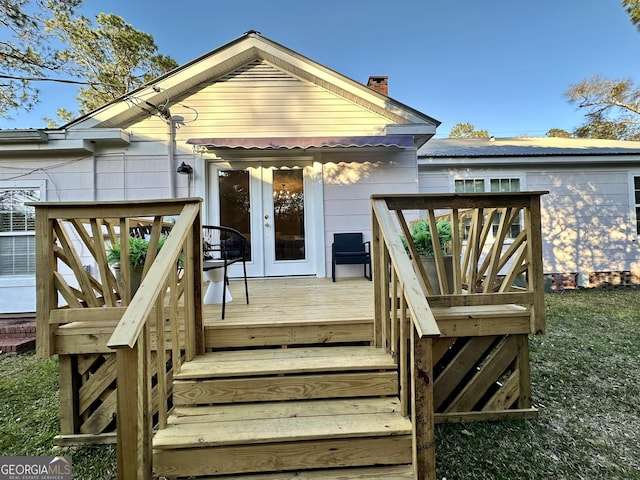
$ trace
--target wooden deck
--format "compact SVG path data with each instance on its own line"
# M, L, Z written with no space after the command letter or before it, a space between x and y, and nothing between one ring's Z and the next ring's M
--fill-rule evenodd
M225 319L221 320L221 305L204 305L204 322L206 326L223 324L234 325L247 323L272 324L290 322L294 314L297 321L312 323L321 319L330 319L337 322L374 319L373 283L364 278L348 278L338 279L335 283L329 278L301 277L289 277L285 278L249 279L249 306L245 302L243 281L231 279L230 290L234 300L227 303Z

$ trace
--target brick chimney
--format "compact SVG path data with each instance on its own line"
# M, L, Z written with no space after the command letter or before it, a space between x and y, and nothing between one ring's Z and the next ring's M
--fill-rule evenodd
M388 76L370 76L367 83L367 87L368 87L384 95L388 96Z

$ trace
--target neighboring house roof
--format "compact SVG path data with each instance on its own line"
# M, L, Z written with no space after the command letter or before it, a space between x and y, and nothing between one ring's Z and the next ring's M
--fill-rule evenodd
M542 138L505 138L471 139L450 138L442 139L432 139L418 149L418 162L423 165L454 161L471 160L474 165L484 164L527 163L542 163L602 161L603 157L616 156L607 161L640 161L640 142L594 139L586 139L546 137ZM556 157L565 157L561 161Z
M157 110L150 113L159 113L171 106L166 102L177 101L184 95L212 82L257 60L264 61L294 76L311 82L377 113L388 119L390 124L401 124L424 125L424 132L430 131L425 140L434 134L439 121L328 68L253 31L249 31L242 36L155 79L151 82L64 126L63 128L88 127L114 127L130 124L149 114L149 110ZM413 133L402 131L394 131L389 133ZM134 104L141 108L133 108Z

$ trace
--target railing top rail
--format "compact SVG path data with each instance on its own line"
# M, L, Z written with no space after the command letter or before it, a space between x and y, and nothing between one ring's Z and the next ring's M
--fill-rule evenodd
M423 194L375 194L371 196L372 200L384 200L389 210L413 210L441 208L469 208L481 206L486 207L521 207L528 206L532 200L536 200L549 191L524 191L522 192L495 192L461 193Z
M163 247L158 254L154 262L151 266L145 279L150 279L143 282L117 326L107 344L109 348L133 347L144 326L144 322L151 312L156 300L163 290L163 281L167 276L172 268L175 268L181 249L193 223L200 211L200 202L189 202L182 210L181 214L170 233Z
M409 258L406 253L399 236L393 226L393 220L383 199L373 199L372 204L372 209L380 225L380 231L388 248L390 259L394 268L398 273L397 277L402 286L409 310L419 337L440 336L440 331Z
M48 219L77 219L134 217L157 216L178 215L182 210L183 205L198 205L202 202L202 198L184 198L180 199L143 200L127 201L107 201L85 202L30 202L25 204L34 207L46 213Z

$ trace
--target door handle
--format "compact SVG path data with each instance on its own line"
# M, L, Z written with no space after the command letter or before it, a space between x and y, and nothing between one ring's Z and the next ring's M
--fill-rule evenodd
M266 227L270 227L270 224L267 222L265 222L264 226Z

